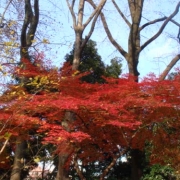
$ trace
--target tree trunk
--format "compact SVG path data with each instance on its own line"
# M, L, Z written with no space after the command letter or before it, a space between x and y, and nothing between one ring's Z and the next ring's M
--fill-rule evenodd
M129 74L135 77L135 81L138 82L139 73L138 70L138 64L139 60L138 62L139 56L140 55L136 53L135 55L133 52L133 50L131 50L131 52L127 54L126 59L128 63L128 66Z
M12 170L10 180L21 180L21 170L23 169L24 163L24 156L26 148L26 142L20 138L17 138L16 142L16 146L14 158L14 161Z
M65 168L65 165L67 161L70 154L68 151L67 153L59 154L58 159L59 163L58 161L58 169L57 173L56 180L69 180L69 173L68 169ZM66 111L65 116L61 124L64 129L69 132L71 131L71 127L70 126L73 122L75 120L75 116L73 112L71 111Z
M81 46L82 42L82 32L77 32L76 33L76 38L75 42L74 55L72 69L74 70L78 70L79 65L80 63L80 59L82 50ZM76 30L78 31L78 29Z
M65 168L64 166L68 158L68 154L62 154L64 155L59 155L58 160L59 161L58 164L58 169L57 173L56 180L69 180L69 177L68 172Z
M142 171L141 166L143 154L140 150L134 149L135 150L131 150L131 180L140 180L142 175Z

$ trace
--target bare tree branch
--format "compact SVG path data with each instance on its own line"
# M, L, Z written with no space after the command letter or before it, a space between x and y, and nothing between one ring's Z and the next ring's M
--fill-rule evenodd
M180 27L180 24L174 20L173 19L169 20L176 25Z
M99 14L104 6L107 0L101 0L101 1L98 6L95 6L97 7L93 9L95 9L93 13L92 13L88 19L83 25L84 29L86 27L96 14L96 13Z
M78 27L78 31L81 30L81 31L85 29L84 28L82 25L83 23L84 9L84 4L85 4L84 0L80 0L79 2L78 15L76 26L77 29Z
M158 22L165 21L163 20L167 19L167 17L162 17L164 18L159 18L149 22L141 26L139 30L140 31L146 27L152 24L154 24Z
M179 28L178 34L177 37L180 43L180 24L172 19L171 22L178 26Z
M74 167L77 173L81 180L86 180L86 179L83 175L81 170L80 170L77 157L77 153L75 153L74 156Z
M174 16L179 12L180 2L179 2L176 7L174 12L166 19L157 33L142 45L140 51L141 51L149 44L157 38L163 31L166 26L169 22L170 21L171 21Z
M101 19L103 23L103 25L108 37L111 42L118 50L124 57L127 55L127 52L116 42L111 33L109 29L105 18L103 13L101 11L100 17L101 15ZM96 6L92 0L86 0L95 10Z
M131 18L135 17L134 16L135 8L135 4L133 3L136 3L131 0L128 0L129 8L130 8Z
M32 13L32 18L31 20L29 29L27 35L27 45L29 48L32 44L32 42L34 38L38 23L39 19L39 0L34 0L34 16Z
M9 138L7 138L2 147L0 150L0 156L1 154L4 150L9 140Z
M90 30L88 34L85 38L81 46L82 52L86 44L90 38L94 30L97 19L98 18L101 11L99 11L95 16L91 25L91 26Z
M127 24L130 28L131 26L131 24L128 20L124 15L114 0L112 0L113 3L115 7L121 16Z
M168 65L161 75L160 74L159 81L160 81L164 80L168 74L169 72L179 60L180 58L180 54L179 54L175 56Z
M29 55L28 50L31 45L32 45L34 38L37 27L39 20L39 0L34 0L34 15L33 12L31 2L30 0L25 0L25 15L24 22L22 27L21 36L21 46L20 50L21 58L24 57L28 58L29 60ZM28 29L28 33L27 31Z
M108 165L100 176L100 180L104 180L104 177L108 174L111 169L115 164L118 158L125 154L125 153L127 150L128 149L124 149L124 150L121 151L123 152L118 153L115 155L114 156L112 161L109 165L109 167Z
M76 24L76 18L75 14L73 10L73 6L70 5L68 0L66 0L69 10L70 10L73 21L73 25L75 28ZM72 3L72 5L73 5L73 4Z
M73 0L71 5L72 9L74 8L75 0Z
M0 21L0 25L4 24L3 23L4 17L7 10L12 1L13 0L10 0L5 8L3 13L2 13Z

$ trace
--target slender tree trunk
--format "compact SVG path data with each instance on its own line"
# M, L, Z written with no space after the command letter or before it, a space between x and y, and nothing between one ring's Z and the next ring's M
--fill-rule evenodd
M142 175L142 171L141 166L143 154L140 150L136 149L132 150L131 151L131 180L140 180Z
M83 23L84 12L85 0L79 0L78 11L77 16L76 18L76 14L74 10L74 6L75 0L73 0L71 4L70 4L68 0L66 0L68 6L71 13L73 22L73 26L75 33L75 42L74 55L72 67L72 70L78 70L80 62L81 54L87 42L91 36L95 26L95 23L103 7L106 2L106 0L101 0L99 4L95 9L87 20ZM71 154L61 154L63 155L59 155L59 162L57 175L56 180L65 180L69 179L68 177L68 173L66 169L64 169L64 166L66 162L68 157ZM67 111L65 115L65 119L63 120L62 125L64 128L66 130L70 132L71 131L71 127L70 127L72 123L75 119L74 114L73 112ZM86 27L92 20L92 26L91 24L90 30L84 41L83 41L82 37L84 30ZM94 21L93 19L94 17Z
M62 154L64 155L59 155L58 160L58 169L57 173L56 180L69 180L69 177L68 172L65 168L64 166L68 158L68 154Z
M138 64L139 60L138 62L139 56L139 54L134 55L133 52L133 50L131 50L131 52L127 54L126 59L128 63L128 66L129 74L135 77L135 81L138 82L139 73L138 70Z
M16 148L15 153L13 166L11 174L10 180L21 180L21 172L23 168L24 164L24 156L26 148L26 144L25 141L20 138L17 138L16 143Z
M70 154L68 151L67 153L59 154L58 159L58 169L57 173L56 180L69 180L69 170L65 168L65 165L70 155ZM65 116L61 124L64 129L69 132L71 131L71 127L70 126L73 122L75 120L75 116L73 112L69 111L66 111Z
M74 55L72 68L73 70L77 70L79 66L80 62L80 59L82 50L81 46L82 42L82 32L76 32L76 38L75 42Z
M21 44L20 51L20 62L23 63L21 59L26 58L30 61L29 50L29 46L30 48L34 39L35 33L38 25L39 19L39 0L34 0L34 4L32 6L31 4L31 0L25 0L24 3L24 7L25 13L23 25L21 31L21 36L20 40ZM13 166L10 180L21 180L21 171L23 167L24 164L23 159L24 161L24 156L26 144L26 141L22 140L21 138L17 138L15 154L14 158L14 162ZM22 78L20 83L22 83L24 79L25 78ZM25 63L23 68L27 68L26 67Z
M100 180L104 180L106 175L108 174L111 169L116 163L117 159L121 156L119 154L115 156L112 161L109 165L110 166L107 166L100 176Z

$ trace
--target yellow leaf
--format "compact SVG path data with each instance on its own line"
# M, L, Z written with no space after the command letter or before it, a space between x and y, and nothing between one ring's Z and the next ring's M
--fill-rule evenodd
M11 30L10 33L12 35L16 32L13 30Z
M34 157L34 162L38 163L39 161L40 163L40 158L38 157Z
M30 41L33 43L37 42L36 41L36 39Z
M7 76L7 73L5 72L3 72L3 76Z
M8 132L7 131L4 135L4 137L7 141L11 136L12 134Z
M49 44L49 40L45 39L44 38L42 42L45 44Z
M14 95L16 94L16 91L15 91L10 94Z
M4 70L3 69L3 68L0 64L0 71Z
M59 136L58 141L61 141L63 139L60 137Z
M74 76L76 75L79 74L79 71L78 70L76 71L71 75Z
M24 47L22 50L23 53L26 53L27 51ZM23 66L23 65L22 64L22 66Z

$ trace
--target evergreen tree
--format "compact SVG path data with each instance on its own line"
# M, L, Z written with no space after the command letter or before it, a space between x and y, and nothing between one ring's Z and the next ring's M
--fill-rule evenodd
M119 59L117 58L112 59L111 61L111 65L105 66L105 65L102 60L100 54L99 56L98 51L96 47L96 42L92 40L89 40L84 49L82 52L80 61L79 70L81 72L89 72L89 74L83 77L82 80L91 83L97 83L95 82L101 83L105 83L105 81L103 78L103 76L118 78L121 72L121 68L122 66ZM70 53L65 56L65 62L70 62L71 66L73 61L74 51L75 47L73 47L73 48L70 52Z

